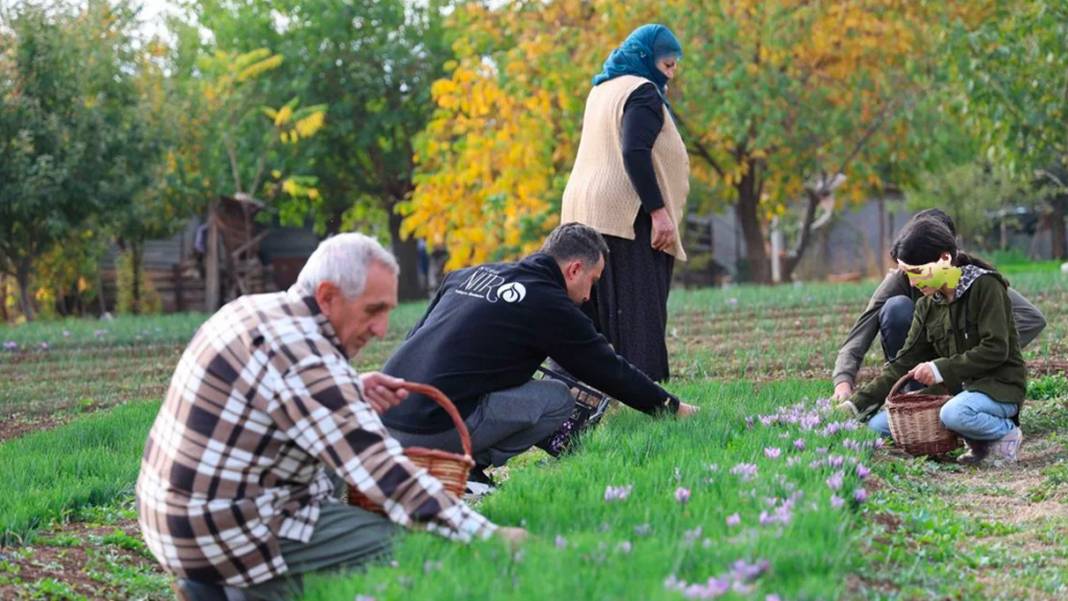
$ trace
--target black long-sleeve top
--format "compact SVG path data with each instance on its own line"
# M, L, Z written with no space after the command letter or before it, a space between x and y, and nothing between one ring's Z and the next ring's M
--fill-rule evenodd
M624 106L622 121L622 150L625 169L639 196L643 209L649 214L665 205L656 177L652 160L652 148L663 126L663 101L653 83L647 83L637 88L628 98Z
M387 374L436 386L452 399L462 416L467 417L487 393L518 386L530 380L538 366L549 356L579 379L642 412L653 414L669 409L665 402L671 395L619 355L579 307L568 297L565 280L554 258L538 252L517 263L483 265L454 272L447 277L423 317L381 370ZM389 428L412 433L437 433L453 427L448 415L430 399L415 393L381 417Z

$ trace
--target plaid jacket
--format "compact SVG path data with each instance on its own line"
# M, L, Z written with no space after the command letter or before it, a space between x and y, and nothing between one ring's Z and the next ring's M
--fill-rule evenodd
M180 360L145 447L137 489L138 519L148 547L167 571L192 579L245 587L277 577L288 570L279 548L279 538L308 542L323 503L333 502L329 468L385 508L391 521L409 527L420 527L461 542L489 536L497 527L445 491L440 482L409 462L370 406L362 398L359 377L349 363L331 326L313 299L285 292L241 297L226 306L199 328Z

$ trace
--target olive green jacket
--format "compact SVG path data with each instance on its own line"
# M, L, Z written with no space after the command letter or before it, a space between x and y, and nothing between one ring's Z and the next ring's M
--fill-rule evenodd
M917 303L909 333L902 349L894 360L886 364L881 374L856 392L850 400L860 416L870 415L881 407L895 382L918 364L932 360L943 378L943 384L952 395L964 390L982 392L996 401L1022 405L1026 389L1026 368L1023 360L1008 293L1008 283L1000 274L966 265L954 301L948 303L939 295L921 298Z

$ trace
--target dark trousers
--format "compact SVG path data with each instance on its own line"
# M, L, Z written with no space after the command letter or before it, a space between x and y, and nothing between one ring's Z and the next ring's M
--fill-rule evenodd
M574 400L565 384L554 380L532 380L520 386L487 394L472 413L464 420L470 434L475 462L483 466L502 466L510 458L524 452L556 431L573 410ZM444 450L456 453L461 452L459 437L455 429L433 434L410 433L391 429L391 434L405 447L413 446Z

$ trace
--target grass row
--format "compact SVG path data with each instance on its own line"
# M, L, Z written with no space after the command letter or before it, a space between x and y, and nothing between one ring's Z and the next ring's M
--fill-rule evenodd
M159 407L158 401L130 402L108 411L87 416L55 430L35 433L0 444L0 482L4 483L6 494L0 496L0 546L21 542L36 529L83 507L108 504L117 497L132 494L147 433Z
M825 432L826 421L806 431L798 424L762 424L759 417L828 391L825 384L795 381L756 386L745 383L691 383L675 387L675 391L703 406L702 412L690 421L653 421L635 412L621 411L588 438L579 454L516 471L479 509L500 524L525 526L533 537L514 554L494 540L462 547L427 534L406 535L397 542L395 564L376 567L364 574L311 581L305 594L308 600L340 599L363 595L379 599L421 598L448 599L680 599L684 596L716 594L719 586L733 587L727 598L832 599L840 593L847 573L857 565L855 491L862 486L856 462L866 462L871 435L865 430ZM767 565L765 572L748 580L731 576L741 565ZM623 500L606 500L606 487L632 487ZM836 490L827 483L840 471L843 481ZM691 492L687 503L679 502L680 487Z

